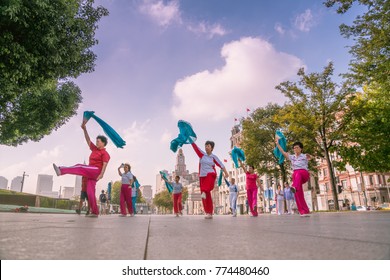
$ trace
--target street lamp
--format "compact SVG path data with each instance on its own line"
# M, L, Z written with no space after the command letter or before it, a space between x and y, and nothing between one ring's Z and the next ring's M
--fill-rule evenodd
M25 177L29 177L29 174L28 176L24 170L21 183L21 191L19 192L23 192L23 189Z

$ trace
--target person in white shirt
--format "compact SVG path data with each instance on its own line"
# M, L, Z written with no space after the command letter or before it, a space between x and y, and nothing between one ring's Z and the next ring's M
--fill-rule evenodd
M173 189L172 194L173 192L173 201L174 213L176 217L179 217L179 214L182 215L182 193L183 187L181 183L179 183L180 179L180 176L175 176L175 180L176 181L172 182L167 181L163 176L163 180L164 180L172 185Z
M122 164L118 169L118 173L122 178L122 183L120 195L120 213L121 211L120 217L127 217L126 206L128 211L131 216L134 216L132 204L131 192L132 192L131 186L134 180L133 181L133 176L131 172L131 168L130 164L126 163L127 164ZM124 169L124 173L120 172L122 167Z
M282 152L283 156L291 161L293 172L292 192L295 193L295 200L301 217L309 217L310 211L308 207L304 198L303 184L309 180L310 176L308 170L308 162L312 157L311 155L302 153L303 149L303 144L300 142L295 142L293 145L294 154L289 154L285 152L278 142L279 138L276 136L275 142L279 150Z
M207 141L205 144L205 152L199 149L199 147L194 143L191 144L194 150L200 159L199 166L199 174L201 195L204 211L206 214L205 219L212 219L213 211L213 204L211 194L211 192L214 188L217 175L216 176L215 164L222 169L225 175L225 179L229 177L228 173L225 167L219 159L219 158L212 153L215 145L214 141Z

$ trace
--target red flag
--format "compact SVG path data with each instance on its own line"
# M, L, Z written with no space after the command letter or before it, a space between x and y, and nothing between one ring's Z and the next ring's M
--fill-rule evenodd
M227 159L224 159L224 162L228 162Z

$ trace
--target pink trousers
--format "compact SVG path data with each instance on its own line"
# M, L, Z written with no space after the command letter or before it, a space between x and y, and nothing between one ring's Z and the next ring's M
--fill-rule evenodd
M120 210L122 215L126 215L127 214L126 209L127 208L129 214L133 214L132 199L131 195L132 193L132 189L131 189L129 184L122 184L121 188L120 197Z
M249 209L253 216L258 216L257 207L257 199L258 189L256 188L250 188L252 189L247 189L247 196Z
M62 176L63 175L67 174L83 176L87 178L87 189L88 203L90 204L91 208L91 213L94 214L98 215L99 211L97 206L95 190L96 188L96 180L99 175L100 175L101 171L98 167L80 164L76 164L75 166L67 167L60 166L59 168Z
M299 170L294 170L293 175L293 180L292 184L295 188L296 189L295 198L298 210L301 215L304 214L309 214L310 212L309 208L308 207L304 198L303 184L307 182L309 180L310 176L308 171L304 169L297 169Z

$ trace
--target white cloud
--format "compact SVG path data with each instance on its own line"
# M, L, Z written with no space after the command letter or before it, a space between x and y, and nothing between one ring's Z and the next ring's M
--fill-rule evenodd
M143 122L144 123L139 124L135 121L133 122L131 126L123 131L123 137L126 142L126 146L130 146L135 144L138 143L148 142L149 140L146 136L146 135L148 131L148 127L150 123L150 119L147 120Z
M225 64L221 69L216 69L211 72L207 70L194 74L176 82L174 89L175 104L172 108L172 112L176 119L198 120L212 120L217 121L242 114L247 107L263 106L270 102L283 102L284 98L280 92L275 89L276 85L285 80L295 77L298 68L303 66L303 62L295 56L277 51L270 43L260 38L246 37L238 41L234 41L223 46L220 54L225 60Z
M186 27L188 31L192 32L198 35L206 35L210 39L216 36L225 36L228 32L222 25L218 24L210 24L203 21L198 23L192 23L187 20L183 19L181 14L179 2L177 0L173 0L164 4L163 0L143 0L139 7L139 11L143 14L148 16L160 26L166 27L174 23L182 24Z
M179 6L179 1L171 1L166 4L161 0L157 1L149 0L144 0L139 7L140 12L148 16L153 20L159 25L165 27L175 22L181 23L181 18Z
M62 145L54 147L52 150L43 150L35 156L39 159L57 158L59 157L62 151L63 146Z
M171 133L167 131L165 131L161 137L161 142L164 143L170 143L170 142L173 138L172 133Z
M294 26L299 30L303 32L308 32L315 24L314 18L310 9L307 9L304 13L300 14L295 17Z
M280 35L284 35L285 34L285 30L284 29L280 23L276 23L274 27L274 28Z
M196 25L188 25L187 28L190 31L196 34L201 35L205 34L206 35L211 39L215 36L223 36L225 35L229 32L223 28L220 24L215 24L211 25L207 23L203 22L201 22Z

